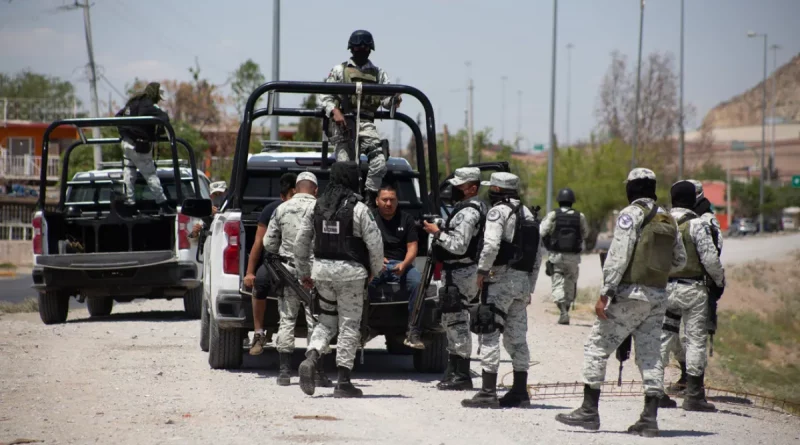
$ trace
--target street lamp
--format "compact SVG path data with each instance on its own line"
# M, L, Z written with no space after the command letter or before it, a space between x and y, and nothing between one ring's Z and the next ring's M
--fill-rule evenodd
M762 139L760 165L761 168L759 194L759 230L762 234L764 230L764 218L763 214L764 198L764 184L765 180L764 173L765 149L766 143L766 114L767 92L766 86L767 80L767 61L768 47L767 45L768 37L766 33L757 33L750 30L747 34L748 38L763 37L763 71L762 94Z
M566 44L567 54L567 87L566 110L566 117L565 146L570 147L570 118L571 96L571 51L575 46L571 43Z
M777 51L782 47L777 44L773 44L769 47L773 52L773 76L771 98L771 144L769 168L767 173L768 177L768 182L772 183L772 171L775 165L775 132L776 120L775 111L777 98L776 94L777 92L776 88L777 80Z
M640 0L640 17L639 30L638 53L637 66L636 89L635 95L634 122L632 145L632 150L631 169L636 168L636 154L638 139L638 130L639 120L638 113L640 98L641 65L642 53L643 27L645 0Z
M550 112L549 121L549 138L550 146L548 152L547 167L546 202L546 212L550 212L552 208L554 169L555 133L555 99L556 77L557 36L557 10L558 0L553 0L553 18L552 41L551 78Z

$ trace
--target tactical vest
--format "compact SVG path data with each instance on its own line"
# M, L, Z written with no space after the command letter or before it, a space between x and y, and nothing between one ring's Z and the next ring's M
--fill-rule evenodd
M626 270L621 280L621 284L635 284L662 289L666 288L672 263L674 241L677 237L677 231L674 218L666 213L657 213L658 207L655 203L652 211L642 204L634 204L642 209L646 216L638 230L638 239Z
M480 204L472 200L465 200L456 205L446 223L445 233L454 228L449 225L458 213L467 208L472 208L478 211L480 215L477 231L472 237L465 253L461 255L457 255L449 251L440 245L436 244L433 245L435 260L446 262L465 259L469 259L476 263L483 246L483 234L485 223L485 214Z
M342 64L343 72L343 83L352 83L361 82L364 84L378 84L380 81L380 70L372 64L371 68L364 69L351 65L346 62ZM369 96L363 95L361 103L361 112L374 113L380 107L382 98L379 96ZM342 108L347 112L356 112L356 95L344 95L342 102Z
M156 125L130 125L128 126L122 126L118 127L121 138L134 145L135 151L139 153L149 153L151 150L151 142L157 140L156 131ZM149 98L145 97L132 100L128 104L115 114L115 117L137 117L142 116L141 112L143 100L152 103Z
M497 204L507 206L512 210L511 214L516 216L516 220L513 240L509 242L501 239L500 248L494 263L495 266L507 265L513 269L532 273L538 252L539 244L539 230L540 222L535 218L531 221L526 219L524 210L525 206L521 203L516 206L507 201L503 201Z
M581 224L581 214L574 210L570 214L568 210L559 209L555 211L555 222L553 232L549 237L550 241L547 249L554 252L571 253L580 253L582 249Z
M681 269L670 274L670 278L678 278L701 279L705 276L705 271L699 258L696 245L690 234L691 219L692 220L698 217L688 213L678 220L678 230L681 234L687 257L685 266Z
M318 203L315 206L314 217L315 237L314 258L357 262L362 265L369 271L370 267L369 256L365 242L359 237L354 236L354 209L358 201L355 197L351 196L345 205L339 208L330 219L325 219Z

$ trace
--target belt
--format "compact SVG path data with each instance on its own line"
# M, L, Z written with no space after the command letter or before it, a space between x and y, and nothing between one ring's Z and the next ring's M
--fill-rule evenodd
M443 270L447 271L451 271L458 270L472 266L476 265L475 264L474 262L466 263L456 262L454 263L443 263Z
M669 277L668 282L676 282L683 283L694 284L699 281L704 281L705 278L701 276L702 277L680 277L670 278Z

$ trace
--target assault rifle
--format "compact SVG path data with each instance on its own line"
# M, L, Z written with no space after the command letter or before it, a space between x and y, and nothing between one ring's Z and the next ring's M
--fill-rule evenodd
M632 347L632 336L629 336L625 338L618 348L616 350L616 358L619 363L618 386L621 386L622 382L622 377L624 362L630 358ZM607 256L607 251L603 251L599 254L600 256L601 268L603 267Z
M280 256L272 254L267 254L266 259L266 266L279 278L280 282L289 286L295 293L302 302L304 306L310 310L315 321L316 321L316 317L314 316L315 308L315 295L312 294L313 291L306 290L298 281L294 275L288 271L282 262Z

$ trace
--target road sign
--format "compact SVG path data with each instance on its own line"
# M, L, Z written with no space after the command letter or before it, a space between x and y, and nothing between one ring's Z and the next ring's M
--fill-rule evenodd
M544 151L544 145L542 144L537 144L533 146L534 151L538 151L540 152Z
M735 151L747 150L747 145L743 142L739 141L732 141L731 144L731 149Z
M800 175L795 175L792 177L792 181L791 183L793 188L800 188Z

